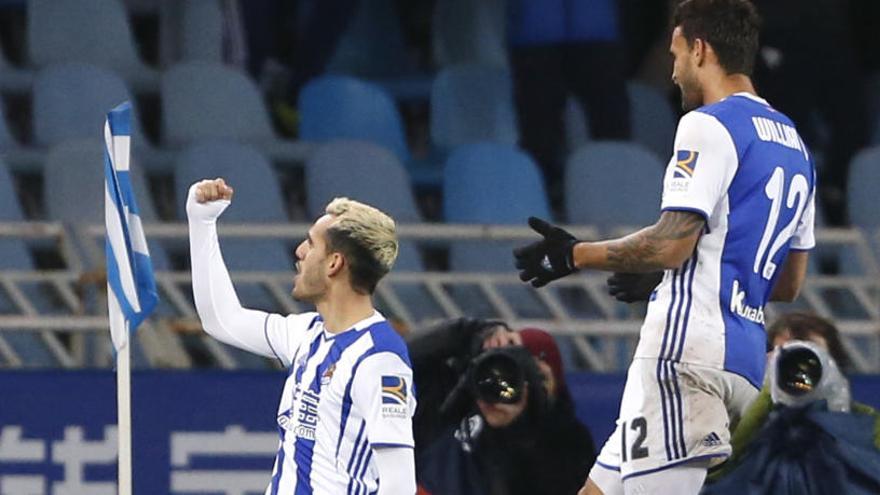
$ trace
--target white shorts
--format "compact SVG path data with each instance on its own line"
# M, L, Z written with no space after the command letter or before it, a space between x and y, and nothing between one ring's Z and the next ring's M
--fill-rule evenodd
M629 369L616 428L604 445L596 461L597 467L619 472L621 480L658 471L696 460L706 460L712 465L719 463L731 454L730 437L730 424L737 422L759 391L744 378L733 373L706 367L663 360L641 358L634 360Z

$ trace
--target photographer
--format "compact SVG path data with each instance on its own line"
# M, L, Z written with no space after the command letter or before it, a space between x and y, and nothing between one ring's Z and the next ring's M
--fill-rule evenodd
M420 401L414 420L417 471L420 493L438 495L468 495L576 493L595 457L593 441L588 431L575 417L573 402L565 384L560 355L553 338L544 331L533 329L511 331L504 322L463 318L443 323L413 336L408 344Z
M734 452L729 460L710 473L706 493L737 493L737 483L743 476L750 477L755 470L755 461L765 452L772 452L784 458L773 467L776 472L785 473L792 461L813 467L816 460L810 457L809 452L821 452L823 478L803 480L808 487L834 487L841 493L859 493L867 482L880 491L880 414L869 406L851 400L848 381L843 373L849 369L849 359L844 349L838 329L828 320L808 313L794 312L784 315L768 328L769 365L764 387L733 432L731 442ZM849 473L851 459L826 445L826 441L839 446L846 445L846 452L859 452L855 463L869 474L854 476ZM763 486L755 487L754 493L799 493L800 485L789 485L786 490L771 483L774 476L763 481ZM796 438L799 431L807 431L811 442L805 443Z

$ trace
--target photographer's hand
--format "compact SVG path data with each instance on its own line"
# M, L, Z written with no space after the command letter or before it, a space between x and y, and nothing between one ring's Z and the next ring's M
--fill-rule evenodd
M484 338L482 348L483 350L494 348L512 346L522 346L522 339L518 332L510 330L503 326L499 325Z

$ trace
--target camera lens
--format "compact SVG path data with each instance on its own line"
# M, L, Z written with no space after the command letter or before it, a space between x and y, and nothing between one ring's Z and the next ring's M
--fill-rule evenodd
M474 362L472 383L476 397L488 403L499 403L510 404L518 402L522 396L525 381L522 369L515 357L502 352L491 352L483 355Z
M799 347L792 349L782 349L777 362L777 379L779 387L792 396L802 396L810 393L817 387L822 377L822 364L814 352L807 348Z

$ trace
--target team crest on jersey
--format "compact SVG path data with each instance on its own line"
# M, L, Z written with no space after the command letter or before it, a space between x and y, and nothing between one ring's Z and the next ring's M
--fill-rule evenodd
M697 165L697 161L699 153L695 151L685 150L677 150L676 164L673 175L673 179L688 179L692 178Z
M333 363L324 371L321 377L321 385L325 385L329 384L336 369L336 365L337 364Z

